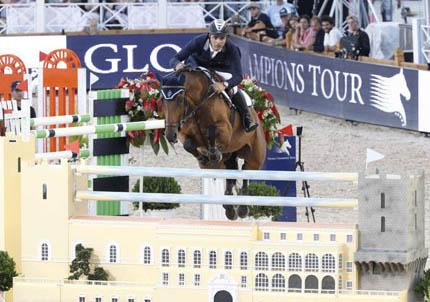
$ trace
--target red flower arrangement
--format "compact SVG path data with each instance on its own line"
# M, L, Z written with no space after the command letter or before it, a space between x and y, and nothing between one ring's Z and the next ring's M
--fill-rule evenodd
M163 119L161 92L161 85L152 72L147 71L143 73L139 79L121 79L116 88L127 88L130 92L130 99L126 101L125 108L130 121L144 121L152 119ZM128 131L128 140L133 146L140 147L147 141L150 143L155 153L158 154L160 146L167 155L168 153L168 144L164 134L164 129L156 129L152 130Z
M245 76L239 87L243 90L253 99L254 103L253 107L254 107L261 122L264 132L267 144L267 148L271 149L274 144L278 145L276 138L278 134L278 130L277 130L280 125L280 116L278 111L275 105L273 96L270 92L266 91L257 85L255 79L251 79Z

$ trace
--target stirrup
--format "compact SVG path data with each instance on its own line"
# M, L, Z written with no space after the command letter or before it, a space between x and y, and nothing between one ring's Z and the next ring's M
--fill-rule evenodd
M243 125L245 132L249 133L250 132L254 131L258 126L259 124L254 122L250 119L249 118L247 123L245 117L243 120Z

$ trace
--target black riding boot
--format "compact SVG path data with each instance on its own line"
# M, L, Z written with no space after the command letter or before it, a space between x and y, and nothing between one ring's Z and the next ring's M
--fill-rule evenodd
M244 97L240 91L239 91L233 96L232 100L234 105L235 105L239 112L242 118L243 126L246 132L250 132L254 130L258 127L258 123L254 122L251 117L250 112L246 103L246 101Z

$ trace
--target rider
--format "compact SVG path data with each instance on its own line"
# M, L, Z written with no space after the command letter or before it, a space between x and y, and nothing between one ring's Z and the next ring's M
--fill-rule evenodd
M226 22L218 19L213 21L209 27L209 34L203 34L194 38L178 53L171 59L170 64L175 70L179 70L189 63L193 67L203 67L214 71L223 76L226 82L215 82L212 86L216 93L221 93L227 89L233 91L232 101L238 110L242 118L244 128L246 132L250 132L257 128L258 124L253 121L245 99L242 93L237 87L241 82L243 78L240 57L240 52L239 48L227 39L228 33L228 26ZM180 62L185 61L185 63Z

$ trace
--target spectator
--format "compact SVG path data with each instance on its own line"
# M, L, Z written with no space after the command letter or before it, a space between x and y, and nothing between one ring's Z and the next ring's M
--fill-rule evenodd
M310 20L309 16L305 15L301 15L299 22L297 27L296 25L296 36L293 40L293 48L296 50L308 50L313 48L313 43L314 45L316 33L310 25Z
M15 81L11 83L11 95L13 100L16 100L17 104L19 110L21 110L21 102L24 96L24 92L19 86L22 82L18 80ZM31 105L30 107L30 116L31 118L35 118L36 117L36 113L34 108Z
M279 34L281 34L281 32L280 31L283 23L280 17L280 11L282 10L286 10L288 15L289 14L297 14L297 12L296 7L292 4L288 3L283 0L277 0L275 4L271 5L268 10L268 15L270 18L271 22L276 29L277 29Z
M282 23L282 25L278 32L279 35L277 39L267 38L265 42L270 43L276 46L285 46L286 42L285 37L286 39L286 35L289 31L290 30L289 23L290 14L288 12L284 7L280 12L280 16Z
M278 32L280 36L279 38L284 39L285 39L285 35L287 34L290 29L290 26L289 21L291 16L294 16L288 12L284 7L283 9L281 9L279 13L282 24L279 31Z
M251 13L251 19L247 26L243 29L242 35L255 40L260 40L260 35L264 35L270 38L277 38L278 34L271 22L269 16L261 12L259 4L254 2L249 4L248 9Z
M324 40L324 50L327 51L335 51L337 50L337 46L340 41L342 37L342 33L335 27L334 26L334 21L332 17L325 15L326 16L322 16L321 20L322 28L325 33Z
M342 47L346 48L349 53L354 57L359 56L369 56L370 50L370 44L369 37L365 31L360 28L359 23L357 17L353 16L348 16L346 19L348 26L348 28L344 36L341 41Z
M285 40L286 46L289 50L290 49L292 48L293 40L296 35L296 28L298 23L298 19L297 17L293 15L293 16L290 15L288 23L289 23L289 29L285 36Z
M316 34L315 39L315 41L313 45L313 50L316 52L323 52L324 50L324 37L325 33L322 29L321 26L321 22L319 18L320 17L315 16L311 18L311 27Z

